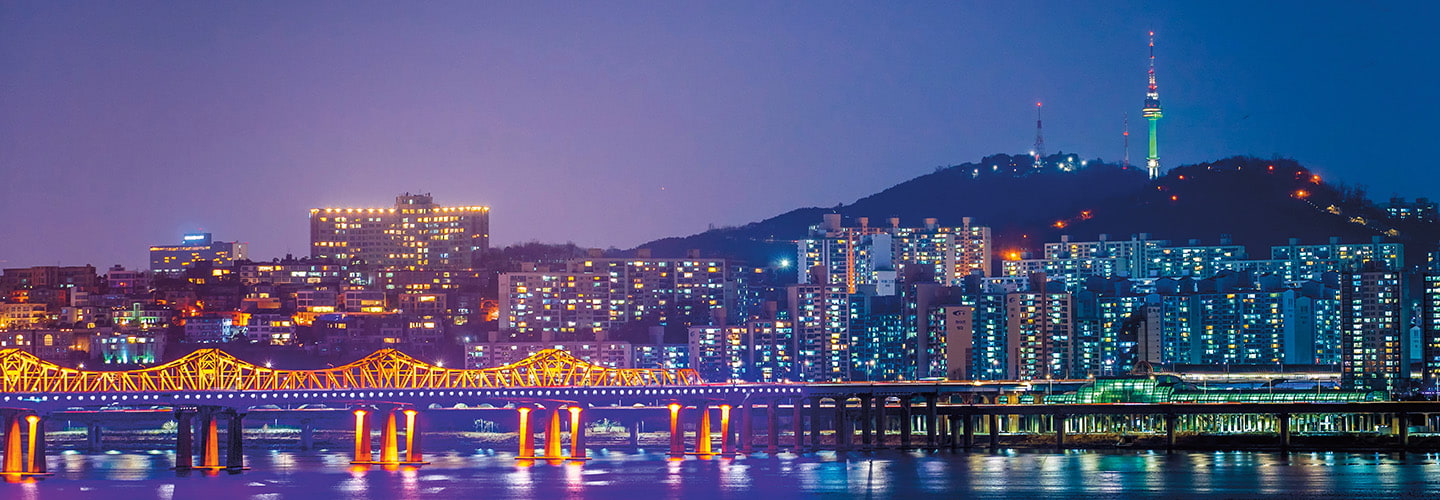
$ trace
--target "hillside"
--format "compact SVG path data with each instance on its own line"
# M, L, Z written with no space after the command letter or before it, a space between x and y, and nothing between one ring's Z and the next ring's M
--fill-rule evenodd
M681 256L689 249L700 249L703 253L763 263L794 256L794 240L805 237L809 226L817 224L824 213L841 213L849 225L857 217L869 217L873 225L898 216L906 227L922 225L924 217L936 217L941 225L960 225L962 217L972 217L973 223L992 227L998 248L1005 253L1039 250L1040 244L1067 235L1079 240L1093 240L1101 233L1117 240L1141 233L1183 244L1194 238L1213 245L1223 234L1248 247L1253 258L1268 257L1268 247L1294 237L1310 244L1336 235L1347 241L1367 241L1376 235L1403 242L1432 246L1440 232L1436 223L1394 223L1359 190L1330 184L1294 161L1238 157L1172 169L1163 177L1151 182L1139 168L1124 168L1099 161L1079 162L1073 154L1047 157L1045 168L1034 168L1030 156L994 155L978 162L952 166L902 183L852 203L830 208L802 208L740 227L718 229L685 237L660 239L641 246L660 256ZM1411 250L1406 257L1413 263L1423 260L1423 251Z

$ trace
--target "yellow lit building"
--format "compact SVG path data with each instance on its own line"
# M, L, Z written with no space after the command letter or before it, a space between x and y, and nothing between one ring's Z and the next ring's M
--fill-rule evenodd
M379 267L405 269L460 269L472 267L473 257L488 248L489 230L489 206L444 207L437 205L429 194L406 194L397 197L394 208L316 208L310 210L311 244L311 257L332 258L346 261L357 259Z
M153 273L160 274L178 275L202 262L212 262L215 268L225 268L231 266L236 260L245 260L248 256L248 244L241 242L214 242L210 233L185 234L181 245L150 246L150 268Z

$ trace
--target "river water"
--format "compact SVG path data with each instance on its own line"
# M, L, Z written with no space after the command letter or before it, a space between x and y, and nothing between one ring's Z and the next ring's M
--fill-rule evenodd
M345 452L258 451L247 454L248 470L238 474L194 472L180 478L170 469L174 456L158 450L86 454L70 451L49 457L52 476L33 482L0 485L0 498L24 500L83 499L254 500L542 498L547 499L614 498L632 500L668 499L873 498L1214 498L1440 498L1440 454L1356 453L1180 452L1120 451L925 453L919 452L829 453L734 459L670 459L657 453L593 450L593 461L558 464L517 462L510 453L481 450L440 453L425 457L433 463L416 469L351 468Z

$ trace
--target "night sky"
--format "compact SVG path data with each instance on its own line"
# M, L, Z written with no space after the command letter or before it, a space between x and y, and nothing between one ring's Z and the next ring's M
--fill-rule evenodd
M1237 155L1294 157L1333 180L1369 186L1372 198L1440 196L1433 159L1440 130L1440 40L1432 32L1440 3L1140 2L594 2L44 2L0 2L0 266L111 264L146 267L147 248L202 229L222 240L247 241L256 260L308 252L307 210L312 207L385 207L401 192L431 192L440 204L492 206L492 245L533 240L625 249L648 240L759 220L794 208L842 204L931 170L997 153L1027 153L1034 141L1034 102L1044 101L1047 149L1119 161L1123 114L1130 113L1132 162L1143 163L1146 31L1157 31L1162 160L1169 167Z

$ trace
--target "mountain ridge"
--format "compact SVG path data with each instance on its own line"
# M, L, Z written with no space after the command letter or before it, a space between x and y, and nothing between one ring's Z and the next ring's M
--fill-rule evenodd
M1140 168L1115 165L1099 160L1082 161L1074 154L1060 154L1048 156L1039 168L1030 155L992 155L975 162L941 168L834 208L804 207L741 226L714 229L692 235L659 239L638 246L657 256L679 257L696 248L703 254L737 259L760 265L795 256L794 240L806 237L810 226L819 223L823 213L839 213L849 226L859 217L869 217L871 225L888 225L887 218L900 217L902 227L921 226L924 218L936 218L941 226L958 226L966 216L975 224L991 227L998 255L1038 251L1044 242L1058 241L1063 234L1079 241L1090 241L1105 233L1112 239L1127 239L1140 233L1181 245L1198 238L1203 244L1216 244L1223 236L1246 246L1251 258L1268 258L1269 248L1297 237L1303 243L1321 243L1334 236L1348 242L1368 242L1374 236L1393 241L1433 245L1440 235L1440 225L1433 221L1394 221L1359 188L1332 184L1293 160L1236 156L1210 162L1175 167L1158 179L1150 180ZM1423 260L1423 251L1409 251L1406 258L1412 266Z

